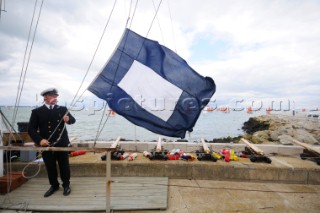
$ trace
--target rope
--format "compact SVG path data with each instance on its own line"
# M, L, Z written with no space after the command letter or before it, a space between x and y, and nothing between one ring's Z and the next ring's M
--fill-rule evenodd
M54 142L53 143L51 146L55 146L58 142L59 143L60 140L65 129L66 129L66 125L64 121L63 125L64 124L63 128L60 134L59 135L58 139ZM53 135L56 130L58 129L59 125L57 125L55 129L52 134L51 134L47 140L49 141ZM61 120L63 120L63 118L61 118L59 123L61 123Z
M38 171L33 175L29 176L27 176L24 174L26 169L32 164L33 164L33 162L38 158L37 156L23 168L22 172L22 176L27 179L30 179L36 177L39 173L41 169L41 165L39 160L37 163L38 167Z
M38 171L33 175L29 176L25 176L24 173L24 171L38 158L37 156L23 168L22 175L24 177L27 179L30 179L36 177L39 173L41 169L40 162L37 162L38 167ZM65 123L64 122L64 126L57 140L51 144L50 143L49 147L53 147L60 142L62 134L64 131L66 127ZM50 140L52 135L50 135L50 138L49 136L48 141ZM58 126L57 126L55 130L56 132L56 130ZM39 152L41 153L44 151Z

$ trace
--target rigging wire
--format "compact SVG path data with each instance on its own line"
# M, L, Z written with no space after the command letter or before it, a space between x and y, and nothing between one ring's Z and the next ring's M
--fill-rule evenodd
M156 18L160 7L162 2L162 0L161 0L157 8L154 16L152 20L149 28L145 37L147 38L152 27L155 19ZM116 71L114 75L113 81L111 82L114 82L115 77L117 73L119 65L119 63L118 63ZM141 45L140 49L137 55L139 55L143 47L143 45ZM120 59L122 55L122 51L121 54ZM145 41L144 39L143 44ZM126 41L125 42L126 44Z
M162 0L161 0L158 6L155 14L153 18L149 28L145 37L148 37L148 35L152 27L154 21L156 17L162 2ZM113 76L113 78L111 82L112 82L112 86L111 84L112 87L115 80L115 78L117 74L119 67L120 61L117 63L117 67L115 72ZM139 55L143 47L143 46L142 44L138 53L138 55ZM121 59L123 52L122 50L119 58L119 60ZM126 44L127 36L126 35L124 47ZM109 91L111 91L111 87L112 88L111 86Z
M83 78L77 91L74 97L71 102L70 107L71 108L75 106L80 100L83 95L87 89L84 90L78 98L79 99L76 99L80 91L81 87L82 87L87 76L90 70L91 66L93 62L97 52L100 46L102 40L104 36L106 29L108 26L112 15L116 4L117 2L117 0L115 0L111 11L105 26L102 34L99 41L97 46L90 63ZM57 125L53 132L51 133L50 137L57 131L58 127L61 123L63 120L62 118L59 123ZM66 115L70 112L69 108L68 108L65 114ZM62 133L63 132L59 133L62 134Z
M94 146L92 147L95 147L96 143L102 132L102 131L104 128L110 116L111 112L112 109L110 109L107 117L103 125L102 126L101 128L101 124L104 116L106 107L108 103L106 101L106 104L103 111L102 117L101 117L97 132L96 137L94 141ZM136 11L138 0L136 1L135 8L133 12L133 14L132 19L130 19L131 9L132 7L132 3L133 1L131 0L130 5L129 11L126 24L126 28L128 26L129 20L131 20L131 23L130 21L130 26L131 26L134 15Z
M114 9L116 4L116 1L115 1L111 12L108 19L107 23L104 29L103 33L101 37L95 53L93 57L89 67L85 76L72 102L73 103L81 88L84 81L89 71L89 69L91 65L97 51L100 45L101 41L104 36L105 31L108 25ZM106 124L111 113L111 111L109 111L109 113L104 123L101 128L101 124L104 116L105 109L107 105L107 101L100 121L97 132L96 137L94 141L94 148L95 146L97 141L102 131ZM131 0L128 17L127 19L126 26L127 28L130 19L130 15L132 6L132 2ZM135 7L130 24L130 26L131 26L133 19L134 16L137 8L138 0L137 0L135 6ZM74 104L77 103L83 95L84 93L88 88L88 86L82 93ZM73 105L73 104L71 104L71 108Z
M134 18L137 7L139 0L136 0L136 2L134 10L132 16L130 20L130 24L128 28L130 29L133 21L133 17Z
M5 0L0 0L0 22L1 20L2 11L5 12L7 12L5 8ZM3 3L3 10L2 7L2 1Z
M106 24L97 46L90 63L85 74L77 91L70 105L71 108L78 102L84 93L87 89L86 88L82 94L81 94L77 100L76 99L82 86L83 85L86 78L88 74L95 57L105 33L106 29L108 26L112 15L116 4L117 2L117 0L115 0L111 11Z
M162 30L159 19L160 18L156 17L158 24L161 36L162 40L165 46L165 42ZM153 0L152 0L153 5L155 12L156 10L156 8Z
M104 127L105 127L106 123L108 120L112 112L112 110L110 110L106 119L102 127L99 132L97 139L99 138L101 134Z
M148 31L147 36L153 24L155 18L159 10L162 0L161 0L156 11L156 13L151 23L151 25ZM115 74L114 74L112 82L116 81L115 80L115 76L117 75L117 72L119 67L119 63L118 62L117 67ZM127 19L126 26L128 25L128 21L130 20L130 12L129 10L129 14ZM94 144L96 144L96 140L98 136L97 134ZM103 127L105 126L106 122L109 119L107 119L104 124ZM141 46L139 53L140 53L140 52L142 48ZM132 24L132 20L131 22L130 26ZM121 54L122 56L123 52L121 52ZM100 134L102 130L101 128L100 132ZM131 11L131 7L130 5L130 9ZM99 127L100 129L100 125L99 123ZM135 14L135 10L134 13L132 14ZM135 9L136 11L136 6ZM120 57L121 59L121 55ZM111 88L110 89L111 91ZM103 115L104 117L104 114ZM100 122L101 124L101 121Z
M148 37L150 31L153 25L154 21L157 16L158 12L162 2L162 0L161 0L156 10L156 12L153 18L147 33L145 37Z
M14 109L12 123L13 124L15 123L17 114L18 112L18 108L23 90L24 85L27 72L31 56L33 46L36 34L39 21L41 14L43 3L44 0L42 0L39 11L38 16L37 22L35 27L31 44L28 55L27 63L25 69L24 68L27 52L28 47L29 45L30 35L33 23L35 11L36 10L37 0L36 0L34 8L33 15L31 23L29 30L27 46L26 47L23 62L23 66L21 72L18 88ZM22 76L23 74L23 78ZM21 89L20 87L21 85Z
M98 128L94 142L93 148L94 146L95 148L96 142L98 139L103 128L100 130L101 124L103 120L105 113L105 111L107 104L105 104L104 108L102 112L103 112L99 123ZM108 116L106 120L107 121L109 116L111 112L110 110ZM103 126L104 128L104 126L106 122L105 122Z
M17 133L14 129L13 124L15 123L18 111L18 107L20 104L21 97L23 90L24 85L29 64L31 56L33 46L37 30L37 29L41 15L42 8L44 0L42 0L39 10L37 20L33 34L31 45L29 51L28 55L27 57L28 46L29 48L30 37L35 16L38 1L36 0L34 6L34 8L29 30L28 35L27 44L25 50L23 59L23 63L20 75L17 92L12 118L12 122L11 125L9 121L5 122L6 127L10 133L8 143L10 144L11 139L12 135L15 141L16 140L12 133L14 131L17 136L18 136L20 140L22 140L20 134ZM7 173L9 173L12 171L11 158L11 150L9 153L11 159L8 159L8 154L7 157ZM9 174L7 190L9 191L11 187L12 181L11 177ZM1 111L1 115L2 119L5 118ZM2 6L2 1L1 4ZM26 62L26 67L25 65Z
M177 50L176 46L175 37L174 28L172 19L170 6L169 1L167 1L169 13L169 15L171 23L172 32L173 42L174 44L175 52L178 53Z
M2 8L2 0L0 0L0 20L1 22L1 18Z
M126 24L127 27L130 19L130 14L132 6L132 4L133 0L131 0L130 3L130 5L127 19ZM126 8L126 3L125 5L125 10Z

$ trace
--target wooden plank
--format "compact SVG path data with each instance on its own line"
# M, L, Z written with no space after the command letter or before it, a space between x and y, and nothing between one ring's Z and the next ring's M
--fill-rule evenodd
M159 152L161 152L162 148L161 142L162 142L161 136L160 138L159 136L158 142L156 147L156 151Z
M246 139L242 138L241 141L243 142L258 154L260 155L264 155L264 154L263 150L259 149L259 148L252 144L248 141Z
M210 153L210 150L205 142L203 138L201 138L201 140L204 152L208 154Z
M314 147L311 146L311 145L301 142L297 140L293 139L293 141L294 143L303 147L306 149L309 149L307 150L315 152L319 154L320 154L320 149L318 149Z
M120 141L121 137L119 136L116 140L110 147L111 148L116 148L118 145Z
M71 179L72 192L67 198L62 194L63 192L62 187L49 198L42 197L44 193L49 187L47 178L35 178L30 180L17 189L6 195L0 195L0 202L5 208L12 209L21 209L21 203L26 203L26 210L41 211L106 211L106 177L75 177ZM168 177L111 177L111 188L110 209L117 210L136 210L159 209L167 209L168 189ZM10 204L5 202L7 200L5 196L10 196Z
M30 151L69 151L77 151L81 150L88 151L96 152L111 151L115 151L115 149L113 148L103 148L85 147L45 147L27 146L0 146L0 150L11 150Z

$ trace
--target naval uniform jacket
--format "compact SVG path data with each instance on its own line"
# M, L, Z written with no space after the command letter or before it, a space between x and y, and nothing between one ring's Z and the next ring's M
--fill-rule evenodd
M43 138L48 140L51 135L51 137L49 141L51 144L55 143L54 147L55 146L60 147L67 147L70 142L68 136L67 130L68 129L64 128L65 122L63 121L63 117L67 111L67 107L55 105L53 109L49 109L44 105L37 108L32 111L28 127L28 132L30 136L37 145L40 145L40 142ZM68 111L69 120L66 124L71 124L75 123L75 119ZM60 136L62 131L61 139L57 142L57 140ZM52 135L53 131L55 134Z

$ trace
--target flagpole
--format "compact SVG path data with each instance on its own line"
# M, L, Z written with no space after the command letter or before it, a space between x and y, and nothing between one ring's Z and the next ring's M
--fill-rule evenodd
M108 151L106 153L106 213L110 213L110 208L111 190L111 153L112 152Z
M138 148L137 147L137 143L136 130L136 125L134 125L134 133L135 137L134 135L135 139L135 147L136 151L135 149L136 152Z

